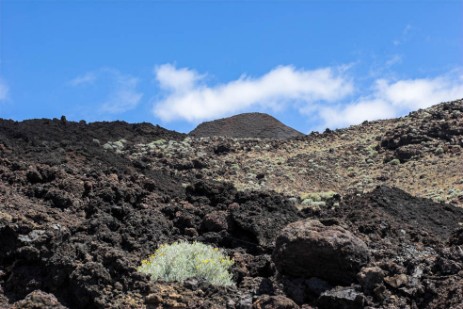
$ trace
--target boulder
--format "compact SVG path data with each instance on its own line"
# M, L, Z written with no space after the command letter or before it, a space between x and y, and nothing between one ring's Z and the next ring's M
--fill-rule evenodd
M365 267L358 273L357 278L359 282L362 286L365 293L369 293L375 289L383 283L384 277L384 273L382 269L378 267L374 266L376 267Z
M365 308L367 304L367 300L365 296L361 293L350 287L339 287L334 289L324 292L320 297L317 302L318 307L322 309L357 309Z
M405 145L396 149L395 152L395 158L399 159L401 163L403 163L412 160L412 159L421 157L423 154L423 146L420 144L412 144L408 145Z
M206 214L202 222L202 226L204 230L211 232L218 232L222 230L228 230L227 213L224 211L213 211L213 212Z
M17 302L13 304L12 308L16 308L31 309L40 308L61 309L67 308L61 304L54 295L44 292L40 290L35 290L27 295L24 299Z
M331 283L342 284L349 284L355 281L357 274L360 270L368 261L368 248L364 242L342 227L337 225L325 225L317 220L302 220L291 223L282 230L277 238L275 248L272 257L278 271L282 274L295 277L317 277L325 280Z
M452 233L448 241L450 245L453 245L458 246L463 245L463 228L456 228Z
M314 277L305 281L305 286L307 287L307 291L310 293L318 296L324 292L328 290L332 289L332 286L325 281L315 277Z
M261 295L253 304L253 309L293 309L300 308L295 302L288 298L284 296L280 295L273 296L265 295Z

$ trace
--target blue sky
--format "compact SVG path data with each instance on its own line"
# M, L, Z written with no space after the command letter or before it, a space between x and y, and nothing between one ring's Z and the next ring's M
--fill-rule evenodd
M369 120L394 117L444 101L463 98L463 1L237 1L106 1L0 0L0 117L18 120L66 116L71 120L124 120L130 122L151 122L178 131L187 132L203 121L251 111L267 112L302 132L347 126Z

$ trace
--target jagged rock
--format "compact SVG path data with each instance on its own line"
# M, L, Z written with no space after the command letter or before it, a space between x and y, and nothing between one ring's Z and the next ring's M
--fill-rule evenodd
M421 144L425 142L431 141L431 138L425 135L410 132L409 133L405 127L404 129L386 133L385 137L382 139L381 144L382 147L392 150L394 150L402 146L414 144Z
M284 291L286 295L298 304L301 305L309 301L308 297L307 288L305 284L306 279L300 278L282 277L281 281L284 288Z
M360 268L368 262L368 249L365 243L348 231L341 227L336 225L327 226L316 220L302 220L290 224L284 228L278 236L273 254L273 259L279 272L286 275L298 277L318 277L334 283L348 284L356 280L356 275Z
M257 295L266 294L272 294L276 291L274 291L274 287L271 280L267 278L257 277L244 277L240 285L240 288L248 291L252 293Z
M361 269L357 276L359 282L362 286L364 290L365 293L368 293L372 291L376 288L383 283L384 277L384 272L381 268L377 267L366 267Z
M463 245L463 228L458 228L453 231L449 239L449 243L452 245L458 246Z
M296 208L289 202L281 198L273 198L262 196L259 197L255 196L255 198L240 204L240 208L231 212L231 223L232 225L231 232L234 237L242 239L247 242L254 243L267 249L273 247L275 238L280 230L289 223L300 219Z
M317 297L324 292L331 289L333 287L325 281L319 278L313 277L305 281L304 284L306 285L308 292L309 292L317 296Z
M42 167L38 168L31 168L27 171L26 176L29 182L34 183L44 183L48 182L53 181L56 177L57 172L56 171L49 168L45 168Z
M206 231L215 232L228 229L227 217L227 213L223 211L215 211L208 214L207 213L204 219L203 218L202 226Z
M318 298L317 305L322 309L349 309L364 308L367 304L367 300L365 296L361 293L350 287L339 287L325 292Z
M266 295L262 295L254 302L252 308L255 309L295 309L300 308L295 302L281 295L273 296Z
M57 299L53 294L46 293L40 290L35 290L27 295L23 300L18 301L13 304L12 309L40 309L44 308L55 309L65 309L68 307L63 306Z
M400 274L393 276L384 278L384 282L390 286L396 289L405 285L409 282L409 277L405 274Z
M214 149L214 153L217 155L224 155L230 153L232 150L233 149L231 145L227 144L220 144Z
M423 152L423 146L421 145L406 145L401 147L400 147L395 150L395 157L401 161L403 163L415 158L422 156Z

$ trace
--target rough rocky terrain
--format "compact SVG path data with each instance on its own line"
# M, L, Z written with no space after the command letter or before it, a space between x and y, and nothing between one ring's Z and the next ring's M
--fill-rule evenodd
M285 125L270 115L262 113L245 113L230 117L202 123L189 134L196 137L201 137L222 136L236 138L260 138L281 139L285 139L303 136L303 134Z
M365 123L345 129L282 140L257 138L201 137L188 136L147 124L69 122L65 119L0 122L0 308L463 308L463 298L463 101L459 100L442 104L396 119ZM201 241L224 249L235 262L232 268L237 287L213 287L197 277L181 283L151 282L148 276L138 273L136 267L161 244L178 240Z

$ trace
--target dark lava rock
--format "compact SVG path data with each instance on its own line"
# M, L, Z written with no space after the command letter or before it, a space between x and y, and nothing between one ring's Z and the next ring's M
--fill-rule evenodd
M273 259L279 272L285 275L297 277L318 277L333 283L348 284L355 281L355 277L358 272L368 261L368 248L364 242L342 227L335 225L326 226L317 220L304 220L292 223L285 227L278 236L273 254Z
M66 309L66 307L62 305L56 298L53 294L46 293L40 290L35 290L29 294L23 299L13 304L12 309L39 309L43 308L56 309Z
M285 125L270 115L261 113L245 113L234 116L200 124L200 125L188 134L198 137L202 137L221 136L239 138L258 138L281 139L285 139L303 136L303 134Z
M419 157L422 156L423 150L423 146L421 145L415 145L411 144L413 145L407 145L400 147L396 149L394 154L396 158L400 160L402 164L403 163Z
M204 219L203 218L202 226L206 231L215 232L228 229L227 216L226 212L222 211L214 211L206 215Z
M345 198L343 206L336 209L327 211L323 216L337 217L348 224L353 232L357 232L378 239L389 237L391 242L401 244L404 240L411 241L421 241L425 243L433 243L439 241L447 241L453 231L460 227L459 222L463 221L463 209L449 205L443 205L428 199L414 197L400 189L380 186L371 192L360 197L354 196Z
M370 295L384 307L396 308L403 307L413 301L418 308L450 308L463 302L462 256L458 245L446 249L446 244L459 243L459 224L463 218L463 209L437 203L430 200L414 197L399 189L382 186L369 193L357 196L346 196L340 207L320 213L323 218L334 217L346 224L349 230L368 244L372 264L361 270L358 279L365 294ZM383 283L380 277L384 277Z
M253 309L293 309L300 308L295 302L290 299L286 297L281 295L273 296L265 295L261 295L253 304Z
M243 241L242 245L249 243L255 244L261 247L266 251L272 251L278 232L282 229L289 223L299 220L300 217L296 208L292 204L282 197L277 195L255 194L248 195L242 194L237 197L240 204L240 208L231 212L231 226L230 231L234 240Z
M240 288L246 290L250 292L258 295L265 294L274 294L274 287L271 280L267 278L257 277L244 277L241 282L240 284Z
M357 276L359 282L362 286L364 290L365 294L372 291L383 283L384 277L384 273L382 269L378 267L366 267L361 270Z
M416 145L421 144L435 140L438 141L444 141L454 145L462 145L463 141L458 137L463 135L463 117L461 117L463 106L463 99L451 102L443 103L425 111L427 115L423 117L423 111L414 112L409 115L413 120L413 125L404 125L398 126L392 130L385 133L380 142L381 147L391 150L396 150L397 148L409 145ZM404 151L409 153L411 149Z
M420 144L424 142L431 141L431 138L423 134L413 133L409 133L408 128L404 128L401 130L397 129L393 132L387 132L381 141L381 146L387 149L394 150L400 147L407 145L416 144Z
M449 240L449 243L452 245L458 246L463 245L463 228L459 228L452 232L452 233Z
M327 290L329 290L333 287L325 281L315 277L313 277L304 281L304 283L307 288L308 292L316 295L317 296L318 296Z
M225 155L231 152L232 152L233 149L231 145L229 144L219 144L219 145L215 147L214 152L217 155Z
M324 292L320 297L317 303L320 309L349 309L364 308L367 304L365 296L361 293L350 287L344 287L338 288Z
M35 169L31 169L27 172L26 176L28 180L32 183L40 183L49 182L55 179L55 173L51 171L49 170L51 169L41 169L39 170Z

